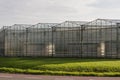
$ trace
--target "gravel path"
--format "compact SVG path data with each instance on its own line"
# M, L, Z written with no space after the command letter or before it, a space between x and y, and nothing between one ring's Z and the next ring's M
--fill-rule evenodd
M12 74L0 73L0 80L120 80L120 77L85 77L71 76L54 76L40 75L33 75L19 74Z

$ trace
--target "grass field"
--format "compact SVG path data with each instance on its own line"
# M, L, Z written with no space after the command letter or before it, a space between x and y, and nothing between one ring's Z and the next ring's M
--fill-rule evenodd
M0 57L0 72L18 73L37 74L54 75L65 75L82 76L120 76L120 60L118 59L88 59L72 58L4 58Z

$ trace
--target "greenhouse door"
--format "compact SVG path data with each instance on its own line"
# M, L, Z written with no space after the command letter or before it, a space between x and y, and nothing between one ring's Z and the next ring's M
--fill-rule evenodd
M111 58L116 58L117 56L117 48L116 44L118 44L114 41L107 41L105 44L105 49L106 57Z
M83 51L82 57L97 57L97 45L98 47L97 43L83 43L82 46L82 53Z

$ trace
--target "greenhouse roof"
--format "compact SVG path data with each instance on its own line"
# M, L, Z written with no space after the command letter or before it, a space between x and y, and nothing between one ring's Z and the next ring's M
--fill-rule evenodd
M66 21L62 23L56 25L56 27L79 27L84 24L88 22L85 21Z
M4 29L13 29L17 30L22 29L22 30L27 28L33 25L27 24L15 24L11 26L4 26Z
M55 28L60 27L79 27L84 24L88 22L82 21L66 21L62 23L39 23L30 27L31 28L46 28L57 27Z
M96 20L89 22L83 25L86 27L115 27L117 23L120 23L120 19L96 19Z
M52 27L61 28L77 27L81 27L81 25L84 25L86 27L109 27L113 26L111 27L116 26L117 23L120 23L120 19L97 19L95 20L90 22L82 21L67 21L60 23L39 23L34 25L28 24L15 24L11 26L5 26L4 29L10 29L21 30L25 30L27 28L31 29L30 28L32 29L35 28L33 29L38 28L47 28L45 29L49 28L48 29Z
M120 23L120 19L100 19L98 20L103 20L114 23Z
M47 28L57 25L59 23L40 23L36 24L30 27L33 28Z
M82 25L88 22L86 21L65 21L67 22L79 25Z
M50 26L54 26L58 24L59 23L39 23L36 25L41 25Z

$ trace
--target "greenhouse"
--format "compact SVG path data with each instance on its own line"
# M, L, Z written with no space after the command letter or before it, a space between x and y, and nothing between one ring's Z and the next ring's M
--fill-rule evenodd
M119 26L120 20L108 19L98 19L94 21L92 21L90 22L85 24L84 27L83 35L82 46L86 46L87 47L83 47L83 54L88 54L89 56L93 55L91 56L98 57L113 58L120 58L119 52L120 40L119 42L120 37L119 39L120 35L119 37L120 33L120 24ZM85 52L84 50L85 48Z
M119 31L120 25L119 26L120 20L108 19L97 19L95 20L90 22L82 21L66 21L62 23L40 23L33 25L21 24L17 24L10 26L4 26L0 31L0 56L15 56L28 57L32 56L44 57L71 57L90 58L120 58L119 51L120 42L119 39L120 29Z

